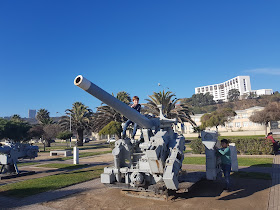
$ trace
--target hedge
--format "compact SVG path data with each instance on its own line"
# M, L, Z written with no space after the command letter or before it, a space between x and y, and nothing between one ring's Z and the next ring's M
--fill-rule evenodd
M235 143L238 154L255 155L267 155L272 153L272 144L270 140L266 140L265 138L244 138L236 137L232 137L230 138L226 138L228 139L230 143ZM194 154L200 154L205 153L205 148L203 144L201 139L196 139L191 141L190 146ZM219 138L219 140L221 139L223 138Z

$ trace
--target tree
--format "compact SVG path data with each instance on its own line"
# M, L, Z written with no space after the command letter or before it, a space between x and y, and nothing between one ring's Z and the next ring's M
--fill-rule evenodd
M29 139L28 132L31 127L29 123L21 121L11 120L0 119L0 138L6 138L11 140L15 142L27 141Z
M18 121L18 122L23 120L21 119L20 115L16 114L14 114L11 118L10 120L14 121Z
M91 128L92 122L94 118L94 114L91 109L90 109L82 103L80 102L76 102L72 104L72 109L68 109L65 111L68 116L63 116L59 123L62 127L64 130L68 130L70 126L70 117L71 119L71 129L75 130L77 133L77 145L79 146L83 146L83 138L84 130L89 129Z
M32 126L28 132L29 133L29 137L32 138L40 138L42 137L44 133L43 126L41 125L35 125L33 126Z
M91 127L94 132L98 132L104 127L112 121L121 122L125 121L124 120L123 116L112 108L109 106L105 105L97 108L97 112L94 115L94 121L92 121L92 123Z
M121 123L119 122L112 121L108 124L105 127L99 131L99 135L117 135L118 138L121 138L121 134L122 130Z
M213 101L214 96L207 92L206 94L201 93L197 94L193 94L191 98L189 100L189 104L191 104L193 106L204 106L216 104L215 103L214 99Z
M36 118L40 124L45 125L52 124L53 122L49 115L49 112L45 109L39 109L37 113Z
M129 93L125 92L126 91L122 91L117 93L117 97L116 98L121 101L127 104L128 104L132 101Z
M96 112L94 115L94 121L92 121L92 123L91 127L94 132L98 132L108 124L112 121L119 122L123 122L126 120L124 116L123 115L119 113L111 107L106 105L102 105L98 107ZM122 91L117 93L117 99L127 104L129 104L131 101L130 95L126 92L124 91Z
M58 124L48 124L43 127L44 133L44 139L46 140L47 144L47 145L45 146L50 147L51 142L55 139L58 133L60 132L61 128Z
M49 125L53 124L53 120L51 119L49 115L51 113L45 109L39 109L37 113L36 118L40 125L41 124L43 127L44 132L42 136L42 140L44 144L44 152L45 150L45 146L50 147L51 145L51 140L53 139L49 138L45 138L48 137L48 134L45 133L45 127ZM48 131L48 128L47 129Z
M249 117L250 121L254 122L255 123L261 123L265 125L266 127L266 135L267 133L267 129L269 122L274 121L279 121L280 119L280 103L278 102L271 102L261 111L257 111L255 112Z
M177 120L181 123L185 122L189 122L194 126L196 126L195 122L191 119L189 109L187 105L182 103L178 104L177 103L181 101L181 99L173 98L173 97L177 96L170 91L165 92L164 90L161 92L154 92L152 96L151 94L148 99L144 99L149 102L145 104L142 104L145 106L146 110L145 112L155 114L153 115L157 116L161 115L159 110L158 105L162 105L163 116L164 115L168 118L177 118Z
M63 131L57 134L59 135L55 136L59 139L62 139L66 141L67 143L67 148L68 146L68 142L67 141L68 139L71 140L71 138L73 135L73 133L69 131Z
M60 139L66 140L71 138L73 135L73 133L69 131L63 131L59 133L58 132L57 138Z
M251 93L247 94L247 99L252 99L257 98L257 94L254 92L249 92Z
M0 119L0 139L6 138L5 137L5 129L6 125L8 122L8 120L1 118Z
M239 100L240 93L238 89L232 89L228 91L228 96L227 97L230 102L236 101Z
M215 127L217 132L218 132L218 126L221 125L225 125L225 121L226 122L230 121L231 117L235 116L236 115L235 111L234 111L230 108L225 108L223 109L219 109L209 114L210 113L204 114L201 118L201 128L204 129L207 127Z

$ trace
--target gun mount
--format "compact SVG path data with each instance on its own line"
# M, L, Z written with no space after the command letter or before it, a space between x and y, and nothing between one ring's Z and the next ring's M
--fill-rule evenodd
M14 173L19 174L19 172L17 166L18 159L30 159L34 158L38 156L37 154L39 149L38 146L33 146L28 144L14 143L7 143L9 144L5 145L0 144L0 165L2 165L1 169L0 174L7 173Z
M114 159L114 166L104 168L104 172L101 176L101 182L112 186L130 189L150 191L156 191L156 188L172 190L178 190L179 186L179 175L184 157L185 143L185 138L173 132L172 125L177 122L176 119L168 119L163 116L161 106L160 109L160 117L149 119L128 106L80 75L74 79L74 84L113 108L120 113L132 121L136 123L142 128L143 136L143 141L137 141L129 138L121 139L115 142L115 147L112 152Z

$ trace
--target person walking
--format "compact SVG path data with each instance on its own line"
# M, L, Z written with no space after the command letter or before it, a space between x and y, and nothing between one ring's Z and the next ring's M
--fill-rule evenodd
M269 132L266 138L267 139L271 140L271 141L273 145L273 154L276 155L277 155L279 149L279 145L277 141L273 138L273 133L271 132Z

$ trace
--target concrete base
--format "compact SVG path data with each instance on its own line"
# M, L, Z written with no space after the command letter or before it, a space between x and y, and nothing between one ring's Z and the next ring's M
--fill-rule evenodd
M59 150L55 151L50 151L50 156L55 156L62 155L66 157L69 156L73 155L72 154L70 150Z

